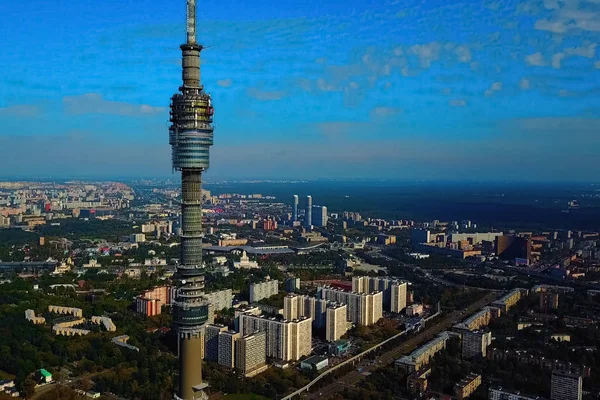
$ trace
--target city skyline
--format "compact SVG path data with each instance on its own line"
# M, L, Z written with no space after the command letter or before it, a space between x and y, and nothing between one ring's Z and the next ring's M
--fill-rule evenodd
M352 178L451 179L464 175L481 180L498 179L499 170L505 180L593 180L599 171L593 157L600 149L594 130L600 110L600 57L598 50L600 5L596 0L476 2L445 6L440 2L342 2L330 0L317 5L263 2L250 7L236 2L204 3L198 13L200 21L199 42L212 47L203 53L203 83L209 88L219 111L214 119L220 132L208 175L244 178ZM144 1L132 5L108 0L101 8L90 2L68 1L58 5L36 1L6 4L0 18L6 49L0 64L8 78L0 84L4 96L0 104L0 148L11 148L0 161L0 168L21 176L72 175L170 176L169 153L163 132L168 121L168 97L178 84L179 50L173 43L183 42L176 0L159 3ZM37 32L39 46L30 46L31 32Z

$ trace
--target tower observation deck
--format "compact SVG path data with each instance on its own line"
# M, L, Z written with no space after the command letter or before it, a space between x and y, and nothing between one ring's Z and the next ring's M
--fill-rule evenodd
M193 400L205 398L201 367L201 349L203 345L203 332L209 314L208 303L202 298L204 287L204 276L202 258L202 172L209 167L209 149L213 142L213 109L210 95L205 93L200 78L200 53L204 46L196 43L196 0L187 0L187 42L180 46L182 53L182 77L183 83L178 92L171 97L170 114L169 142L172 147L172 166L174 170L181 171L182 179L181 195L182 227L180 260L176 275L178 289L173 307L173 318L179 341L179 388L175 399L186 400Z

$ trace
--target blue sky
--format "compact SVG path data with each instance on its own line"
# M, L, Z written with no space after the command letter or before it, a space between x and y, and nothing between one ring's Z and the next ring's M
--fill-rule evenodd
M262 178L363 178L517 180L598 180L600 164L600 0L447 1L351 0L291 1L199 1L198 40L211 47L202 53L202 79L215 104L215 144L212 148L209 177ZM171 172L167 127L169 98L180 86L180 45L185 39L185 0L66 0L1 1L0 6L0 36L4 38L0 67L0 176L168 176Z

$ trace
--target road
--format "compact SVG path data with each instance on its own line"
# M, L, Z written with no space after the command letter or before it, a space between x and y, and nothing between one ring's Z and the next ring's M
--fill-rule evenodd
M314 393L310 393L304 396L308 399L326 399L330 398L347 387L353 387L363 379L365 379L364 372L372 372L381 367L388 365L401 356L409 353L422 344L431 339L439 333L448 329L468 316L485 306L499 297L498 293L488 293L484 298L472 304L463 311L454 311L443 318L435 324L403 343L399 346L386 352L375 359L375 363L371 364L370 361L363 361L354 366L353 370L338 380L320 389L314 389ZM359 368L364 368L360 374L357 370Z

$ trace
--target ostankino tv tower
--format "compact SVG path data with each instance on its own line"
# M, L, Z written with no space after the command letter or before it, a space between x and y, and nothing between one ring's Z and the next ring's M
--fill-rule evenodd
M208 319L209 305L202 297L204 288L204 274L202 260L202 192L201 188L202 172L209 167L209 149L213 142L213 109L210 95L204 92L200 79L200 52L204 47L196 42L196 0L187 0L187 42L180 46L182 53L182 73L183 83L178 92L171 97L170 114L169 142L172 147L172 166L174 170L181 171L182 178L181 195L182 226L180 259L176 275L178 288L173 308L173 318L179 340L179 389L175 399L192 400L206 398L203 390L207 385L202 382L202 368L201 349L203 345L203 331Z

